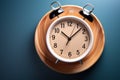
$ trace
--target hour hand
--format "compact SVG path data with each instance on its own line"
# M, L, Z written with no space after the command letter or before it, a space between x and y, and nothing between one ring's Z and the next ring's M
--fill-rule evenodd
M64 32L61 31L62 34L66 37L68 38L66 39L69 39L69 35L68 37Z

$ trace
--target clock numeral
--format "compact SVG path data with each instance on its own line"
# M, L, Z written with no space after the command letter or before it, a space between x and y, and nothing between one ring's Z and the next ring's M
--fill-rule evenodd
M76 55L80 55L80 51L78 49L76 52Z
M61 55L63 53L63 49L60 49Z
M55 33L59 33L60 31L60 29L59 28L55 28Z
M55 40L55 35L52 35L52 40Z
M57 43L54 43L54 48L57 48Z
M85 42L82 46L82 48L86 49L85 48Z
M65 24L63 23L61 23L61 28L65 28Z
M72 21L68 21L67 24L68 26L72 26Z
M71 57L72 55L72 53L70 52L68 52L68 56Z
M85 34L86 33L86 29L84 27L82 30L82 34Z
M85 41L88 41L88 37L86 35L85 37Z

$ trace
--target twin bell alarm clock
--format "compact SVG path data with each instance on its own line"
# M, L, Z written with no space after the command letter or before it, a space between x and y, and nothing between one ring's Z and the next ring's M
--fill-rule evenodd
M67 5L61 6L61 4L60 3L55 1L50 5L52 9L42 17L42 18L37 26L35 33L35 47L38 54L41 60L50 68L58 72L66 74L72 74L81 72L86 70L92 66L100 57L104 48L105 41L105 37L103 28L100 22L96 16L92 13L94 9L93 5L89 4L87 4L83 7L78 6L74 5ZM89 11L88 9L89 7Z

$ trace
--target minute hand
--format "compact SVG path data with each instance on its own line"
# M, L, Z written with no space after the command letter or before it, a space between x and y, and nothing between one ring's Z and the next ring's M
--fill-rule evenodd
M81 28L73 34L70 38L70 39L76 35L81 29Z

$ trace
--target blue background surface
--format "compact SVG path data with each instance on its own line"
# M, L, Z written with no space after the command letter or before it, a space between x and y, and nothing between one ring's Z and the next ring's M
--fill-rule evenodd
M87 3L92 3L95 7L94 14L98 17L102 24L104 28L106 39L105 47L103 53L101 57L95 65L88 70L84 72L78 74L68 75L61 74L53 71L46 66L39 58L36 52L34 45L34 35L35 29L39 21L45 13L51 10L50 5L50 3L54 1L52 0L0 0L0 80L51 80L120 80L120 46L119 48L120 42L120 36L119 32L120 28L120 0L58 0L62 5L66 5L69 4L83 6Z

